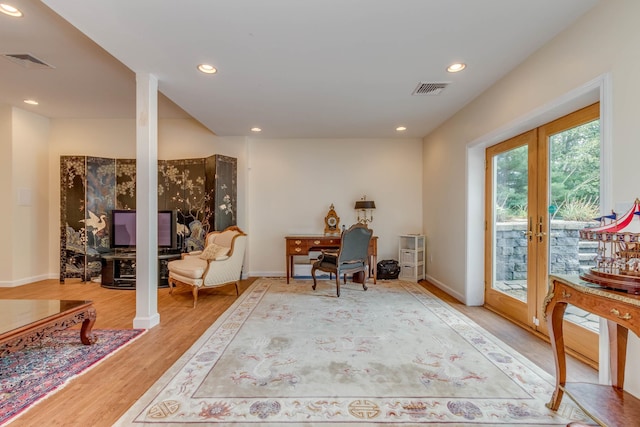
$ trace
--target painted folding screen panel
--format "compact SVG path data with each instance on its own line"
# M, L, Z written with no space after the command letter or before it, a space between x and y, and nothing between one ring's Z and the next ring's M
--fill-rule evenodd
M60 165L60 216L61 220L60 239L60 281L62 282L67 278L81 278L84 282L100 274L101 268L100 253L109 252L108 217L115 204L115 160L102 158L79 156L61 156Z
M120 209L124 210L129 209L134 209L136 205L136 159L116 159L116 209Z
M237 159L221 155L214 155L205 159L206 163L206 177L207 181L206 186L214 192L210 207L212 218L211 223L212 231L220 231L232 225L236 225L237 203Z
M136 209L136 159L115 159L80 156L60 156L60 206L61 211L60 248L60 282L68 278L80 278L85 282L101 274L101 254L110 252L110 217L112 209ZM203 249L205 236L209 231L220 230L236 224L237 194L237 159L220 155L214 155L207 158L171 160L161 160L158 164L158 210L176 210L178 214L177 232L181 251L188 252Z

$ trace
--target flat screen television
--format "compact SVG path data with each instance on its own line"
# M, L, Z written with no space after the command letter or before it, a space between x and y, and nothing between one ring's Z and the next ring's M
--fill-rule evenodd
M111 248L136 248L136 210L112 210L111 215L111 227L110 231L111 243ZM177 212L170 210L162 210L158 212L158 218L157 222L158 228L158 248L177 249L177 232L176 228L177 218Z

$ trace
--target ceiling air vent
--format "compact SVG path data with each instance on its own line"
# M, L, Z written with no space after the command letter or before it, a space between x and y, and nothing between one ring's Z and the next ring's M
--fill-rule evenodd
M438 95L447 87L449 83L445 82L436 82L438 83L430 82L420 82L417 86L412 93L413 96L433 96Z
M26 53L24 54L2 54L3 57L25 68L30 69L51 69L56 68L50 65L30 54Z

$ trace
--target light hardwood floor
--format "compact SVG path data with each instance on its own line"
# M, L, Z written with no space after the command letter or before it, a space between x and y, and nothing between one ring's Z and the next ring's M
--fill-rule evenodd
M89 371L70 382L66 387L38 404L13 422L10 426L111 426L195 341L236 299L235 287L230 286L200 292L197 307L192 309L192 296L190 290L178 287L171 296L168 289L158 289L159 325L149 330L136 341L116 353ZM98 314L94 329L130 328L135 314L135 291L105 289L94 283L82 283L69 280L63 285L56 280L49 280L12 288L0 288L0 298L43 299L70 299L93 300ZM424 281L425 287L520 352L553 376L554 363L550 345L534 335L481 307L466 307ZM570 357L568 363L569 379L581 381L597 381L597 372L588 366ZM240 292L244 291L256 278L241 281ZM369 284L373 291L375 285Z

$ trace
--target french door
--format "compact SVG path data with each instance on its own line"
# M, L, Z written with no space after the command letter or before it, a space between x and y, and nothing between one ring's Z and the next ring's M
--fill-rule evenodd
M485 306L518 323L546 335L548 331L543 312L543 302L548 290L548 274L565 274L578 275L581 270L588 269L596 255L588 245L579 241L578 234L580 229L593 224L593 218L600 216L600 166L599 103L578 111L486 149L486 182L485 291ZM569 306L565 318L565 342L568 347L595 363L598 359L598 319Z

